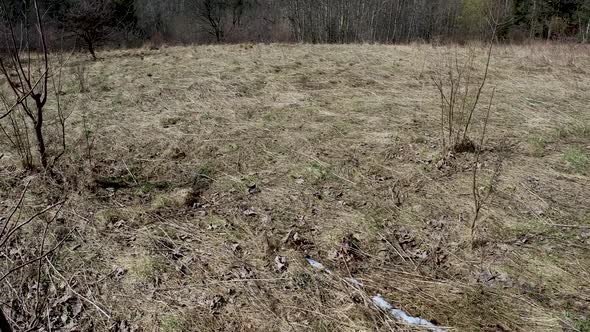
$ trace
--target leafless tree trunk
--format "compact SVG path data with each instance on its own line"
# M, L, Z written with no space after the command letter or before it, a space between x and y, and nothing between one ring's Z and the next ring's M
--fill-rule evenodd
M91 55L93 60L97 60L97 57L94 48L94 42L89 38L83 38L87 46L87 49Z
M533 5L531 17L530 27L529 38L532 39L534 38L536 31L536 24L537 18L536 14L537 8L537 0L533 0Z

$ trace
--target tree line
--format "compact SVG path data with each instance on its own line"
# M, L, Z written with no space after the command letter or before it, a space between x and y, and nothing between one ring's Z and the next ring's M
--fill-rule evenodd
M95 45L103 43L118 46L140 45L148 41L155 43L270 42L341 43L402 43L415 41L436 42L458 42L488 38L493 26L498 40L517 41L540 39L554 39L587 42L590 32L590 0L337 0L39 0L38 4L47 23L48 38L85 47L94 56ZM32 0L2 0L3 33L7 32L8 21L17 29L25 31L34 20L26 16Z

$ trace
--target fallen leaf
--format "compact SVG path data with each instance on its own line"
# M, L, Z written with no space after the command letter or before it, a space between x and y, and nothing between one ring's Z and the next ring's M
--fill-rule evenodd
M288 266L287 258L283 256L276 256L275 259L276 266L276 270L279 272L285 272Z
M121 267L117 267L112 273L113 273L113 279L117 281L121 279L126 274L127 270Z
M257 186L256 184L253 184L248 186L248 193L251 194L256 194L261 192L261 191Z
M225 303L226 302L224 297L219 295L217 295L213 297L213 298L210 302L209 307L211 311L215 311L221 308Z
M83 305L81 301L79 299L74 305L72 309L72 314L74 318L78 316L81 313Z
M64 295L55 301L52 307L56 308L55 307L64 303L68 301L73 298L73 294L69 288Z
M244 210L243 213L246 216L254 216L258 214L253 210L255 209L251 208L249 208L251 209Z

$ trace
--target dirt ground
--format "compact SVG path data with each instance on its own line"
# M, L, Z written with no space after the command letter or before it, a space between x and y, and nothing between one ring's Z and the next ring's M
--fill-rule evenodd
M95 63L75 55L64 70L63 107L71 112L67 133L69 149L56 167L54 176L25 172L3 136L0 145L0 216L17 202L26 182L31 181L22 209L25 216L61 199L68 199L50 228L47 247L66 237L62 247L42 262L43 278L37 278L37 263L14 274L0 289L1 306L17 330L25 330L32 314L23 304L40 293L48 306L38 326L54 331L418 331L373 306L371 296L379 294L396 307L453 331L590 331L590 47L540 44L528 46L498 46L493 51L488 84L481 99L487 100L494 85L496 91L478 169L478 185L492 189L471 236L474 207L472 195L473 153L459 153L441 160L440 99L432 78L451 55L477 51L476 70L484 69L485 49L479 46L279 45L204 46L105 51ZM0 272L26 260L41 231L29 226L0 254ZM483 112L475 112L474 136L481 132ZM306 257L322 262L331 274L308 265ZM80 89L80 68L84 69L87 92ZM343 280L352 276L364 286Z

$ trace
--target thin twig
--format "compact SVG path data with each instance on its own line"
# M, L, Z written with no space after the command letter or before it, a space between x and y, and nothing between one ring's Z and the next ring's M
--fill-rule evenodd
M123 161L123 163L127 171L132 178L135 184L138 185L138 182L136 178L127 165L125 161Z
M484 76L480 85L478 89L474 103L470 110L468 118L465 124L465 128L463 132L463 140L466 139L470 123L474 112L479 102L479 100L488 77L489 70L496 33L497 28L496 26L493 30L487 55L486 67L485 68Z

